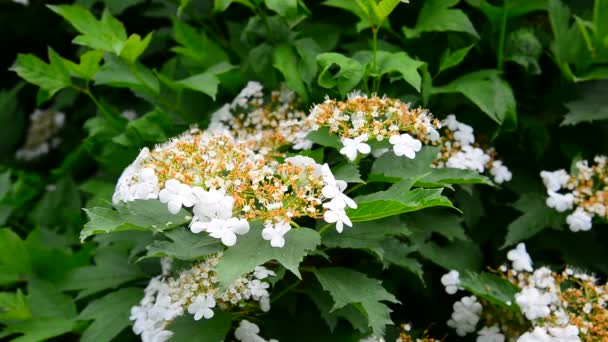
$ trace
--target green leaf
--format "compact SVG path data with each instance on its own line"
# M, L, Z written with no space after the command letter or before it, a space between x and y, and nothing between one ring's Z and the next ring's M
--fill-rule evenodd
M532 12L544 10L547 8L547 0L511 0L502 3L504 6L496 6L489 3L485 0L465 0L468 4L480 10L489 20L494 32L497 32L501 29L502 25L503 16L506 16L506 20L526 15ZM505 6L506 8L506 14L505 11Z
M160 90L159 82L153 72L144 66L138 63L131 65L120 59L106 54L106 61L100 71L96 73L93 79L96 85L106 85L123 88L130 88L148 93L154 95L158 95Z
M429 242L419 246L418 252L424 257L445 268L451 270L465 271L466 270L478 270L482 267L483 254L477 245L471 241L467 240L456 240L444 246L440 246L433 242Z
M329 89L337 87L342 96L359 84L363 76L364 68L358 61L338 53L324 53L317 56L317 61L321 69L318 79L318 83L321 87ZM335 72L331 70L335 65L340 69Z
M297 68L302 79L306 85L310 88L315 77L317 75L318 67L315 57L321 53L321 47L312 38L303 38L295 41L294 46L300 58Z
M54 286L36 278L28 280L28 294L26 298L26 301L31 310L33 317L38 318L50 317L70 319L76 317L77 313L75 303L71 297L63 293Z
M324 291L318 282L312 282L312 286L306 289L306 293L309 295L319 310L323 318L333 333L338 323L338 318L343 318L349 321L354 328L363 333L369 331L367 317L352 304L347 305L339 309L332 310L333 300L330 294Z
M361 196L354 199L359 208L346 210L348 217L354 222L369 221L413 211L435 206L447 206L451 207L452 203L445 197L441 195L443 189L417 189L411 190L414 181L408 179L393 185L387 190Z
M608 81L600 81L587 84L581 86L580 96L575 100L565 103L565 105L569 111L564 117L564 119L561 124L562 126L569 125L576 125L583 122L591 122L608 119L608 99L606 96L606 91L608 91Z
M466 271L460 277L460 286L471 293L492 303L503 307L515 312L519 312L519 309L515 303L515 294L521 290L509 281L498 276L487 272L477 273Z
M403 219L409 229L414 233L422 235L429 235L432 233L436 233L442 235L450 241L459 240L467 240L468 238L462 226L463 217L455 214L444 209L436 208L432 208L425 210L411 213L405 216Z
M403 30L407 37L412 38L419 37L422 32L439 32L450 31L467 33L479 39L479 36L473 25L465 13L459 9L449 9L455 5L458 4L459 0L425 0L417 19L416 26L412 29L404 27Z
M23 134L27 124L21 119L23 114L20 109L17 95L24 86L26 82L18 82L15 86L8 90L0 90L0 108L3 108L0 112L0 122L11 122L11 125L4 125L0 126L0 155L8 156L12 155L22 141ZM3 220L0 219L0 225L4 225Z
M208 73L203 73L194 75L182 80L176 82L185 87L202 93L207 95L211 97L215 100L215 98L219 84L219 81L215 75Z
M358 1L350 0L327 0L322 4L324 5L343 9L357 16L360 20L356 26L358 32L370 27L371 24L370 19L370 15L373 13L369 13L369 9L367 9L358 5Z
M503 124L504 121L516 122L516 104L514 96L509 84L499 77L498 71L494 70L483 70L467 74L446 85L432 88L432 94L453 93L460 93L466 97L498 124Z
M378 23L383 23L393 11L399 3L404 2L409 2L409 0L405 1L401 0L382 0L377 4L373 1L368 2L371 4Z
M512 61L522 66L527 71L532 74L536 75L542 73L538 61L543 52L543 46L539 39L536 36L533 30L527 28L523 28L512 32L508 35L505 50L505 60Z
M352 228L347 229L340 233L333 229L325 233L322 241L323 245L332 248L346 248L370 250L377 254L380 258L384 258L384 242L391 236L408 236L410 232L407 226L396 217L391 217L374 221L354 223Z
M316 144L327 147L331 147L339 151L342 147L342 143L340 142L340 138L336 135L330 134L328 127L323 127L315 131L311 131L305 138Z
M131 288L124 288L106 295L89 303L80 314L78 320L93 320L93 322L83 333L80 340L84 342L98 342L111 341L122 331L131 325L129 318L131 307L139 303L143 295L141 289Z
M397 156L394 153L390 152L384 154L377 159L372 166L371 173L374 174L381 174L387 177L393 177L398 179L417 178L432 171L431 165L436 158L440 150L436 147L428 146L424 146L416 155L415 159L411 159Z
M80 64L69 63L68 68L75 74L82 79L89 80L99 71L101 67L99 64L103 56L103 52L96 50L92 50L86 52L80 56Z
M48 49L50 63L48 64L31 54L19 54L15 62L10 70L15 72L22 78L28 82L36 85L49 93L49 96L52 96L60 90L70 86L71 82L70 76L63 59L58 56L52 49Z
M382 336L386 325L393 324L390 318L390 314L391 310L384 304L380 301L388 301L394 303L400 303L397 299L383 288L381 282L375 279L369 278L364 274L350 269L338 267L317 269L314 273L317 279L320 283L325 291L329 292L334 302L332 310L339 309L349 304L360 304L362 309L367 317L369 326L372 328L374 334L378 336Z
M125 203L121 203L116 206L116 211L111 209L100 207L96 207L88 209L84 209L90 220L85 225L80 234L80 239L83 241L88 237L92 235L125 230L146 230L161 231L182 225L189 222L189 214L182 208L178 214L173 214L169 212L166 205L157 200L138 200Z
M507 228L508 233L502 248L513 245L519 242L527 239L537 234L548 227L559 229L565 221L565 214L559 213L553 209L548 207L545 202L548 195L536 193L524 193L512 206L524 214L510 223Z
M129 63L134 63L141 54L143 53L150 43L154 33L149 33L142 41L141 37L137 34L133 34L128 38L123 47L120 53L120 56L126 59Z
M342 180L348 183L365 183L361 178L361 175L358 166L354 164L348 163L332 171L336 179Z
M174 20L173 31L175 36L175 40L181 45L171 49L173 51L195 62L198 67L207 68L222 62L229 62L229 58L222 48L217 43L210 39L208 37L204 32L200 32L193 27L180 20Z
M0 231L0 285L9 284L22 280L25 275L31 274L32 269L28 252L23 242L17 234L7 228L2 228Z
M271 260L276 260L298 277L300 277L298 266L305 256L319 245L321 241L320 235L314 230L307 228L292 229L285 236L285 248L279 248L271 247L269 241L263 240L261 235L262 223L252 223L250 232L240 237L235 245L227 249L216 267L220 283L225 286L229 285L236 279L246 273L252 271L255 267L263 264Z
M107 9L103 12L101 20L97 20L89 11L82 7L77 5L47 5L51 10L61 16L71 24L81 35L77 36L73 42L77 44L89 47L93 49L98 49L120 55L121 52L127 41L127 35L123 25L111 15Z
M460 64L465 58L468 54L471 49L473 48L474 44L465 47L454 51L448 49L442 54L439 67L438 74L448 69L456 66Z
M141 277L146 276L139 267L129 262L128 257L125 252L119 250L115 247L105 247L97 249L97 254L95 258L95 265L78 268L70 272L60 284L60 288L64 290L81 290L76 298L82 298L101 291L118 287L123 284Z
M213 238L206 234L195 234L191 232L186 228L177 228L163 234L172 241L163 241L155 240L152 244L147 247L147 253L145 258L152 257L164 257L166 256L183 260L194 260L213 253L219 252L224 250L224 246L220 243L218 239Z
M26 320L31 318L32 316L30 309L25 300L25 297L19 288L16 292L0 292L0 322L5 321Z
M391 81L402 79L413 87L419 92L421 88L421 77L418 71L418 69L426 63L412 58L406 52L397 52L393 53L385 51L377 51L377 70L375 73L376 76L389 75ZM360 51L353 57L361 62L366 63L371 70L373 62L373 53L370 51Z
M232 316L216 308L213 318L208 320L206 319L195 321L191 315L184 315L178 318L167 328L174 333L170 340L177 342L190 342L196 335L196 340L202 342L223 342L226 338L226 336L230 329Z
M44 194L35 207L31 214L31 218L33 222L41 226L48 227L55 227L59 226L68 227L78 227L82 224L81 219L81 207L80 194L76 185L71 177L64 177L57 182L54 191L49 191Z
M408 256L417 250L416 246L409 245L394 238L384 240L382 247L385 252L383 259L383 264L385 268L392 264L402 268L413 273L423 282L423 272L421 263L416 259Z
M280 71L283 76L288 87L293 90L302 98L304 102L308 102L308 94L303 80L300 73L297 62L298 59L293 49L288 45L280 45L273 48L273 67Z
M232 3L238 3L244 5L252 10L256 10L254 5L251 1L247 0L215 0L214 3L214 11L221 12L225 11Z
M50 317L48 318L43 318L27 320L11 324L2 331L2 336L10 336L14 334L22 334L21 336L11 339L12 342L32 342L47 341L53 338L70 332L75 324L74 320L57 317Z
M297 14L298 4L298 0L263 0L268 8L283 17L295 17Z

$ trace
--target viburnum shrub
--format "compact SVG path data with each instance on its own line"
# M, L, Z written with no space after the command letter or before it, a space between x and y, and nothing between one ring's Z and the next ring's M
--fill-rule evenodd
M1 119L0 240L0 338L18 341L322 341L397 342L432 341L525 342L608 341L607 153L608 86L608 1L570 2L559 0L497 1L305 0L100 0L58 4L32 0L0 2L0 27L6 28L7 65L0 79Z

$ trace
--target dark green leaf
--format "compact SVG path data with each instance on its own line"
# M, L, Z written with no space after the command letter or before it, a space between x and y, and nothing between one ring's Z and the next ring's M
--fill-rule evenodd
M23 279L26 274L31 274L32 269L28 252L23 242L18 235L9 229L3 227L0 231L0 285L10 284Z
M478 246L470 240L457 240L445 246L440 246L433 242L429 242L420 246L418 250L421 255L435 263L447 269L452 270L464 271L465 270L479 270L482 265L483 256Z
M318 79L318 82L321 87L331 89L337 87L339 92L343 95L354 88L359 83L363 76L364 68L358 61L338 53L324 53L317 56L317 61L321 69ZM331 70L333 66L337 66L340 70L336 71Z
M436 32L451 31L467 33L479 39L479 36L473 25L465 13L459 9L449 9L460 1L458 0L426 0L419 14L415 27L412 29L405 27L403 29L406 35L413 38L417 37L423 32Z
M565 104L569 111L564 117L561 125L576 125L583 122L591 122L608 119L608 99L605 94L608 90L608 81L601 81L582 86L580 97Z
M162 257L166 256L183 260L194 260L210 254L222 251L224 247L218 239L213 238L208 235L203 233L197 234L192 233L186 228L177 228L164 233L172 241L163 241L155 240L152 244L147 247L147 255L144 257Z
M469 46L453 51L449 49L446 50L441 57L440 62L438 73L440 73L448 69L456 66L460 64L465 58L474 45L469 45Z
M224 341L231 326L231 315L220 310L221 309L216 309L213 318L208 320L204 319L203 320L195 321L191 315L184 315L178 318L169 326L169 330L175 334L171 337L171 341L180 342L187 342L192 341L194 335L196 336L196 340L202 342L220 342Z

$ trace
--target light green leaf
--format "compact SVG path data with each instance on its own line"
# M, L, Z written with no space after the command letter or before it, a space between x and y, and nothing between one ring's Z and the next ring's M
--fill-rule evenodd
M502 3L504 6L496 6L489 3L485 0L465 0L468 4L480 10L487 17L490 22L494 32L498 32L501 28L503 17L506 15L507 20L525 15L535 11L541 11L547 9L547 0L511 0ZM506 7L506 14L505 11L505 5Z
M176 342L191 342L194 336L196 337L196 341L205 342L222 342L226 340L226 336L230 329L232 317L229 313L224 312L219 309L216 309L213 318L208 320L205 319L197 321L194 320L192 315L184 315L178 318L167 328L174 333L170 340Z
M164 241L156 240L147 247L147 254L144 258L153 257L164 257L166 256L183 260L194 260L216 252L224 251L224 247L219 240L211 237L207 234L202 233L198 234L194 234L186 228L177 228L164 233L171 241L162 240Z
M124 288L106 295L89 303L80 314L78 320L93 320L93 322L84 332L81 337L81 341L86 342L100 342L111 341L123 330L131 325L129 318L131 307L137 304L143 296L141 289L133 288Z
M99 64L103 56L103 52L98 50L90 50L81 55L79 64L71 63L68 64L68 68L75 74L82 79L89 80L99 71L101 67Z
M360 304L375 335L382 336L386 325L393 324L390 318L390 314L391 310L384 304L380 301L388 301L394 303L400 303L397 299L383 288L381 282L375 279L369 278L364 274L350 269L338 267L317 269L314 273L317 279L325 291L329 292L334 302L332 310L339 309L349 304Z
M385 51L377 51L377 70L376 75L379 76L389 74L391 81L402 79L413 87L419 92L421 88L421 76L417 70L426 63L412 58L406 52L397 52L393 53ZM367 63L369 68L371 68L373 57L372 51L360 51L353 57L363 63Z
M462 272L466 270L478 270L482 267L483 254L477 245L471 241L467 240L455 240L455 241L441 247L434 242L428 242L418 247L418 251L422 256L443 267L450 270L457 270Z
M460 275L460 286L480 298L482 298L494 304L498 305L515 312L519 312L519 308L515 303L515 294L521 290L509 281L498 276L487 272L477 273L467 271Z
M565 221L565 214L559 213L553 209L548 207L545 202L548 195L536 193L525 193L512 206L524 214L511 222L507 228L508 232L502 248L513 245L518 242L525 240L537 234L546 228L550 227L555 229L559 229Z
M70 332L76 322L74 320L57 317L50 317L48 318L31 319L11 324L4 328L2 332L3 336L10 336L14 334L21 334L23 335L11 339L12 342L38 342L51 340L53 338Z
M217 89L219 85L219 81L215 75L208 73L203 73L191 76L182 80L176 82L185 87L208 95L214 99L217 93Z
M268 8L283 17L295 17L297 14L298 4L298 0L263 0Z
M153 32L149 32L143 40L141 38L138 34L133 34L128 38L123 47L120 53L120 56L126 59L129 63L134 63L141 54L143 53L150 43L153 36Z
M31 309L32 316L36 318L52 317L70 319L76 317L77 313L75 303L71 297L63 293L54 286L36 278L28 280L28 294L26 298L26 301Z
M608 99L605 94L608 90L608 81L600 81L587 84L581 86L580 96L575 100L565 103L565 105L569 111L564 117L564 119L561 124L562 126L569 125L576 125L583 122L591 122L608 119Z
M318 79L318 83L321 87L329 89L337 87L338 91L343 95L354 88L359 83L363 76L364 68L362 64L355 60L338 53L324 53L317 56L317 61L321 69ZM339 67L339 71L333 73L330 69L335 65Z
M232 3L238 3L244 5L252 10L255 10L255 6L251 1L247 0L214 0L214 11L218 12L222 12L226 10Z
M348 163L332 171L336 179L342 180L348 183L366 183L360 178L361 176L358 166L354 164Z
M25 297L19 288L16 292L0 292L0 321L26 320L32 317L30 309L25 300Z
M498 71L494 70L482 70L464 75L448 84L443 86L433 87L432 94L455 93L460 93L466 97L498 124L502 124L506 121L512 122L516 122L516 104L514 96L509 84L499 77Z
M231 247L226 250L216 269L220 283L225 286L229 285L236 279L246 273L252 271L255 267L263 264L271 260L276 260L298 277L300 277L298 266L305 256L319 245L321 241L320 235L314 230L307 228L292 229L285 236L285 248L279 248L271 247L269 241L263 240L261 235L262 223L252 223L250 232L238 238L236 245Z
M324 5L343 9L357 16L361 20L357 23L356 27L359 32L365 29L370 27L370 15L373 13L369 13L369 9L358 5L358 1L352 0L327 0L322 4Z
M459 0L425 0L419 15L415 26L412 30L404 26L403 30L407 37L414 38L418 37L423 32L439 32L450 31L467 33L477 38L480 38L472 23L467 16L462 10L449 8L458 4Z
M303 38L295 41L294 46L300 58L298 65L298 70L301 77L304 82L310 88L315 77L317 75L318 67L315 57L321 53L321 48L312 38Z
M48 92L51 97L60 90L70 86L71 82L70 76L63 59L58 56L52 49L49 49L49 65L32 54L19 54L15 62L10 70L15 72L22 78L28 82L33 84Z
M100 71L96 73L93 79L96 85L107 85L124 88L131 88L152 94L153 95L158 95L160 90L159 81L151 70L138 63L131 65L120 59L106 54L106 61Z
M116 206L116 210L100 207L96 207L88 209L84 209L90 220L85 225L80 234L81 241L92 235L125 230L147 230L160 231L172 228L189 222L189 214L182 208L179 213L175 215L169 212L166 205L157 200L137 200L126 203L121 203Z
M342 147L339 136L330 134L328 127L323 127L315 131L311 131L305 138L316 144L327 147L331 147L339 151Z
M32 269L28 252L23 242L17 234L7 228L2 228L0 231L0 285L9 284L22 280L23 280L25 275L31 274Z
M368 2L372 5L372 8L376 17L377 23L383 23L393 11L400 2L406 2L410 1L396 0L382 0L377 4L373 1Z
M448 69L456 66L460 64L465 58L474 45L473 44L466 47L453 51L448 49L442 54L439 67L438 74Z
M384 242L391 236L409 236L410 232L407 226L396 217L391 217L380 220L354 223L352 228L346 229L340 233L333 229L325 233L322 241L323 245L332 248L346 248L370 250L377 254L380 258L384 258Z
M387 190L361 196L354 199L359 208L347 210L347 214L352 222L356 222L369 221L413 211L435 206L446 206L451 207L452 203L445 197L441 195L443 188L435 189L419 189L410 190L415 181L408 179L393 185Z
M281 45L273 47L273 67L280 71L284 78L287 86L298 94L302 98L304 102L308 102L308 94L304 83L300 74L297 61L298 59L293 49L288 45Z
M78 295L78 299L109 289L116 288L123 284L141 277L146 276L140 268L129 261L126 253L114 247L97 248L97 254L95 258L95 265L86 266L72 270L59 285L62 290L81 290Z

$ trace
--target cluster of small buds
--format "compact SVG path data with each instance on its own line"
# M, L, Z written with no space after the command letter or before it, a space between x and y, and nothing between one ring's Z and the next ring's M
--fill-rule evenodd
M479 322L482 309L482 305L477 300L476 296L465 296L453 304L453 312L450 319L446 322L448 326L456 330L456 333L460 336L464 336L476 330L477 323Z
M17 150L15 157L18 159L28 161L33 160L47 153L52 149L57 147L62 141L54 135L63 127L65 120L65 114L54 110L44 110L36 109L30 116L30 125L28 129L26 140L23 146Z
M266 97L263 92L263 86L258 82L250 81L231 103L224 105L212 115L208 131L221 134L227 132L238 140L251 142L257 151L261 153L273 153L283 146L290 145L295 149L309 149L313 144L304 138L308 132L303 132L303 123L307 114L299 108L303 106L293 92L284 86L280 90L271 92L270 96Z
M474 132L472 127L463 123L458 121L454 115L448 115L446 119L442 122L442 134L439 140L436 144L440 146L441 150L434 164L438 167L446 167L472 170L481 173L488 171L493 178L495 183L500 184L511 180L512 174L502 161L495 158L495 151L491 149L484 150L480 145L476 143Z
M190 228L193 233L207 232L210 236L220 239L227 246L235 245L238 235L248 234L251 221L262 221L265 226L262 235L274 247L283 247L285 243L284 236L291 228L292 219L306 216L336 224L336 229L341 232L344 225L353 226L346 213L346 208L357 208L356 203L343 193L346 188L346 182L336 179L327 164L319 165L311 158L299 156L285 158L283 162L255 151L249 142L241 142L226 134L215 134L192 129L185 134L151 150L143 149L132 165L126 168L119 180L113 198L114 204L140 199L157 199L168 206L169 211L175 214L183 208L191 208L193 214Z
M566 219L570 230L574 232L591 230L592 226L592 221L594 217L604 220L608 219L608 172L606 156L595 156L594 164L590 166L586 160L578 161L575 165L575 170L571 175L562 169L555 171L542 171L540 174L549 196L546 201L546 205L560 212L570 212Z
M411 159L415 158L416 152L420 151L422 144L439 140L439 134L437 130L440 126L439 120L433 119L432 115L426 110L419 108L414 109L397 99L374 96L369 97L356 92L349 95L347 101L338 101L327 98L324 102L313 107L306 123L312 132L324 127L329 128L329 133L337 135L341 140L343 147L340 152L353 162L359 154L368 154L372 151L375 156L388 150L385 146L373 152L371 146L366 142L374 140L380 145L386 138L396 156L404 156Z
M455 270L452 270L442 276L441 279L441 283L444 285L446 293L447 293L451 295L455 294L458 290L462 290L463 289L460 285L460 276L459 272Z
M397 337L396 342L440 342L441 340L430 336L428 330L422 332L421 336L417 335L419 337L414 337L414 334L412 330L412 326L408 323L404 323L399 326L400 330L399 336Z
M270 285L266 280L276 273L259 265L254 271L244 275L236 280L224 291L220 290L216 273L213 269L221 259L221 254L208 257L204 261L181 272L178 277L170 278L157 277L152 278L145 290L145 294L139 305L132 307L130 320L134 321L133 330L137 335L141 335L142 341L165 341L173 335L168 329L173 320L187 312L193 316L194 320L207 319L212 319L214 315L213 309L217 306L223 310L228 310L232 307L244 307L251 302L258 302L261 310L265 312L270 311L270 306L268 289Z
M274 339L267 340L259 336L260 328L255 324L246 320L242 320L239 324L239 326L235 329L234 336L237 341L246 342L278 342L278 340Z
M477 331L478 335L477 342L484 342L514 340L521 342L555 342L600 341L608 340L608 284L598 284L596 277L580 272L568 267L561 274L546 267L533 268L531 259L527 252L524 244L520 243L516 248L508 252L507 257L512 262L511 267L503 264L498 271L500 276L514 284L519 290L515 295L515 301L519 310L508 312L484 300L476 307L474 301L460 304L458 309L454 306L455 311L452 320L458 324L448 324L456 329L460 336L475 331L479 318L476 322L474 317L479 317L483 307L482 321L487 326ZM458 312L458 319L454 319Z

